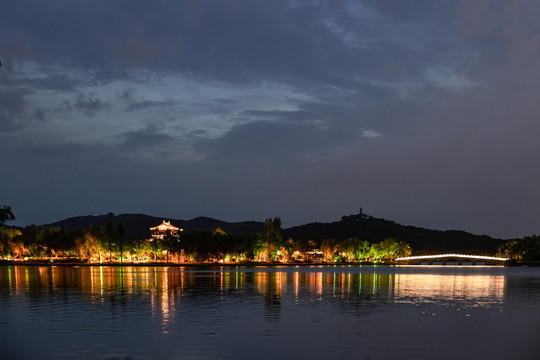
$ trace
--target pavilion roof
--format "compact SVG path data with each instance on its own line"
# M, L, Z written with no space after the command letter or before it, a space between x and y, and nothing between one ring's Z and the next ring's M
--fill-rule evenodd
M170 221L163 220L162 224L159 225L155 227L151 227L150 230L157 230L161 231L172 230L179 230L179 228L174 226L170 224Z

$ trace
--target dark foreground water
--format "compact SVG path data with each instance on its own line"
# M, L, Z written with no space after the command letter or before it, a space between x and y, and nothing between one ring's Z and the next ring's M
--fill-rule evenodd
M261 267L46 267L0 266L0 359L324 359L540 359L540 268L421 266L397 267Z

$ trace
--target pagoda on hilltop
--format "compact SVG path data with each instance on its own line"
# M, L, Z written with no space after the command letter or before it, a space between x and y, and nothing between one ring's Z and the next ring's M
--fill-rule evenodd
M174 237L179 238L180 234L183 230L170 224L170 221L163 220L163 222L159 225L155 227L151 227L150 230L152 238L153 239L163 239L165 236L170 235Z

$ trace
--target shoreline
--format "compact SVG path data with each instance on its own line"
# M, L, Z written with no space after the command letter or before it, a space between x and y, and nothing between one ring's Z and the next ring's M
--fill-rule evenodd
M192 262L188 263L158 262L136 263L94 263L84 262L62 261L55 262L45 261L26 261L0 260L0 266L14 266L69 267L141 267L159 267L163 268L170 267L318 267L341 266L401 266L405 265L410 266L446 266L451 267L455 266L460 267L472 266L483 267L536 267L540 265L515 264L511 263L500 265L409 265L400 263L395 261L377 262L336 262L332 263L324 262L254 262L221 263L217 262L211 263L198 263Z
M337 262L333 263L323 262L318 263L312 262L251 262L221 263L217 262L211 263L198 263L192 262L188 263L158 262L136 263L98 263L80 262L60 261L56 262L44 261L26 261L0 260L0 266L82 266L86 267L93 266L118 267L217 267L227 267L250 266L254 267L299 266L305 267L310 266L333 266L337 265L362 266L399 265L395 262Z

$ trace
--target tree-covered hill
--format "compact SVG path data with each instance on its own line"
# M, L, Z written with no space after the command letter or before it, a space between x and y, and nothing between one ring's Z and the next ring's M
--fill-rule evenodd
M499 246L505 243L505 240L495 239L485 235L476 235L461 231L454 230L444 231L433 230L411 226L405 226L388 220L377 218L363 214L345 216L339 221L328 223L313 223L289 228L284 231L284 237L299 240L303 239L310 240L321 240L330 238L343 239L354 237L373 243L378 242L391 237L409 244L413 251L414 255L448 252L462 252L482 254L488 253L494 254Z

